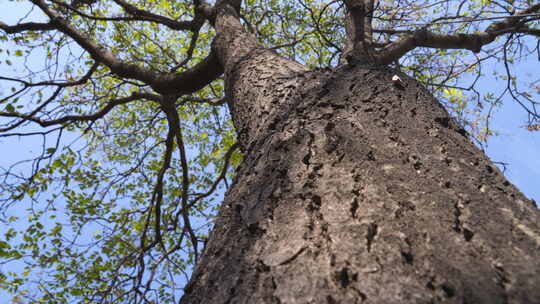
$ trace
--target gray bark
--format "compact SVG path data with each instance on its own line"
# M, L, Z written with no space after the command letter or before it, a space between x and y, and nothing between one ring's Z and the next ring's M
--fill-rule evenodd
M224 68L231 112L245 157L226 196L204 252L180 303L540 303L540 236L539 213L534 204L522 195L469 139L464 131L454 123L444 108L417 82L402 75L407 87L397 87L390 80L395 73L385 68L343 66L337 69L308 71L302 66L259 47L227 17L217 15L216 28L221 36L215 42Z
M453 122L439 103L421 86L409 79L405 90L394 86L390 80L393 74L384 70L345 67L336 71L319 71L300 73L280 83L274 79L273 87L259 89L257 94L266 95L257 99L255 90L237 90L250 97L235 107L234 115L246 155L231 189L227 194L204 254L188 287L182 303L365 303L540 303L539 215L534 205L515 188ZM255 87L258 79L251 78Z

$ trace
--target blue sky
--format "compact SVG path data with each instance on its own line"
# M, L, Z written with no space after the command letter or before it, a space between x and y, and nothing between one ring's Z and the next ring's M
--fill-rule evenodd
M519 188L527 197L540 202L540 132L531 132L522 127L525 123L527 118L523 109L518 105L507 98L502 106L497 109L491 124L492 128L499 132L498 136L493 137L489 140L486 151L492 161L497 162L507 163L505 174L509 180ZM38 152L41 144L39 138L29 139L20 139L14 138L8 139L0 138L0 166L4 167L24 156L26 158L31 156L31 151ZM0 0L0 8L3 13L0 20L9 24L13 24L27 12L28 6L4 0ZM519 66L519 73L524 75L528 73L539 74L540 66L539 60L533 58L525 64ZM495 83L491 81L481 81L478 88L480 91L487 92L498 90L505 83ZM11 69L2 64L0 68L0 73L5 73ZM10 85L3 85L0 81L0 92L5 92ZM17 214L23 215L25 211L19 208ZM2 44L0 48L6 48L9 44Z
M496 112L496 118L492 124L493 128L499 131L500 135L492 138L489 142L487 152L492 161L508 163L505 173L506 177L524 193L528 198L533 199L540 204L540 132L530 132L521 127L526 119L522 109L515 103L507 102ZM540 65L537 61L535 64L537 70L540 70Z
M492 128L501 133L489 141L486 151L488 155L493 161L507 163L505 174L527 197L540 201L540 159L538 155L540 151L540 132L530 132L523 128L526 118L524 111L518 105L507 98L503 106L496 110L495 117L491 124ZM28 12L29 5L25 2L21 3L10 2L3 0L0 7L3 13L0 20L9 24L15 23ZM10 140L10 150L2 149L3 166L7 160L6 153L18 156L28 154L28 150L32 149L30 142L26 140L17 143ZM522 74L537 75L540 70L540 64L538 59L532 59L519 67L522 71L516 71ZM496 83L492 81L480 81L479 91L488 92L496 90L503 86L503 81ZM0 144L5 149L6 141L0 139ZM0 83L0 88L4 91L8 88ZM5 71L5 66L1 66L0 72ZM1 49L7 46L2 44Z

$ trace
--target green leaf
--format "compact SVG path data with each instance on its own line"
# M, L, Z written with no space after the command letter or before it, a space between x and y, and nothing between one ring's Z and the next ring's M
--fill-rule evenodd
M15 110L14 106L12 104L8 104L5 106L5 110L8 112L13 113Z

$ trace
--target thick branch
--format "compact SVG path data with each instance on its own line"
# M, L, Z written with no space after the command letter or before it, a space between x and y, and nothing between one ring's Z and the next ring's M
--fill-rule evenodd
M214 24L217 34L215 42L212 49L217 51L219 54L221 64L225 67L235 67L235 60L239 60L254 50L261 47L256 38L246 31L240 22L240 18L238 12L239 5L241 1L235 0L228 1L226 0L218 1L214 10Z
M149 69L132 64L125 63L114 55L111 51L97 44L89 37L78 30L59 14L53 10L42 0L29 0L36 5L50 18L57 29L73 39L85 50L86 50L95 61L102 63L108 67L114 74L123 78L135 79L150 85L156 91L163 94L183 94L195 92L203 87L218 77L222 73L222 69L213 54L191 69L182 73L158 73Z
M518 12L504 20L492 23L484 32L476 34L439 34L427 31L426 28L417 31L412 35L391 44L381 51L376 57L377 61L384 64L387 64L401 57L409 51L417 47L423 47L447 49L466 49L475 52L479 52L483 46L492 42L499 36L507 33L528 31L534 34L537 30L531 30L523 24L523 20L527 15L540 10L540 4L535 4L528 9Z
M87 14L77 8L82 5L79 3L72 3L71 5L57 0L51 0L52 2L69 10L83 17L91 20L114 21L148 21L158 23L166 26L174 30L197 30L204 22L205 18L197 13L193 20L189 21L179 21L140 9L123 0L112 0L119 5L131 16L129 17L101 17Z
M140 80L146 83L151 83L156 76L156 73L147 69L131 64L124 63L116 57L114 55L111 51L100 46L91 40L92 39L79 31L58 13L50 8L43 0L32 0L30 1L40 8L52 21L56 26L56 28L74 40L84 49L89 53L94 60L101 62L110 68L112 72L119 76Z
M364 28L364 43L366 43L369 47L373 41L373 29L372 24L374 9L374 0L364 0L365 7Z
M162 24L174 30L197 30L204 22L204 18L197 13L192 21L177 21L164 16L159 15L140 9L124 0L112 0L119 5L128 13L138 18Z
M374 0L343 0L347 8L346 19L347 43L344 53L345 58L349 58L352 56L368 57L370 52L371 45L373 38L372 20L374 7Z
M202 61L189 70L187 70L181 73L167 73L159 74L151 83L152 88L158 92L165 95L170 94L175 94L179 95L192 93L198 91L211 82L219 77L223 73L223 69L215 52L212 50L210 54Z
M538 37L540 37L540 29L539 29L530 28L525 26L520 28L514 31L517 33L521 33L530 35Z
M361 43L364 39L364 22L365 8L363 2L354 0L344 0L347 9L346 16L347 45L344 52L345 57L349 55L359 46L361 46Z
M46 23L38 23L34 22L22 23L10 26L2 22L0 22L0 29L4 30L6 33L10 34L19 33L27 31L47 31L54 30L55 28L54 24L52 22Z

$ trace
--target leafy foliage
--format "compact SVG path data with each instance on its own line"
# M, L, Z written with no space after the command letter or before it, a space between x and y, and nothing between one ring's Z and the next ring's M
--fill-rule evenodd
M228 113L223 78L214 77L199 87L187 88L199 78L191 75L212 56L211 44L216 33L198 6L202 1L127 0L10 0L10 4L23 5L23 17L13 25L0 22L1 63L0 135L8 146L14 137L29 138L32 145L41 139L41 149L28 160L17 162L2 169L0 202L5 226L0 244L0 288L30 303L176 303L201 252L219 202L242 158L235 142L234 126ZM510 64L522 62L538 54L539 14L537 9L527 14L513 30L497 36L497 40L474 54L462 47L417 47L392 61L389 65L412 76L429 87L481 143L494 133L488 125L494 107L509 98L519 102L529 115L527 128L537 131L538 121L535 98L539 94L536 78L529 88L522 86ZM333 67L342 63L347 37L345 26L347 13L342 1L303 0L299 1L245 0L241 12L242 22L261 44L309 67ZM376 2L372 20L374 49L382 49L421 30L437 33L480 33L491 24L533 6L529 1L381 1ZM488 74L507 83L502 90L479 92L476 85ZM489 70L485 64L496 63L501 69Z

